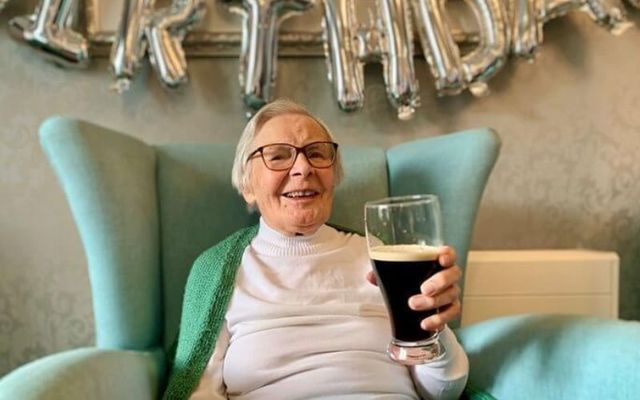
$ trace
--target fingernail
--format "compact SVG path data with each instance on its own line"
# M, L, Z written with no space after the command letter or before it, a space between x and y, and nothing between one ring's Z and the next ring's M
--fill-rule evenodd
M426 299L422 296L414 296L410 298L409 299L409 307L414 310L418 310L417 309L426 307L427 305Z

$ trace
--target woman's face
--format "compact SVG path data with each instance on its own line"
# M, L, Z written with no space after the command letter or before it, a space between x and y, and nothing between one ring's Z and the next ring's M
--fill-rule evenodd
M332 207L334 184L334 168L313 168L303 153L299 153L292 168L282 171L274 171L267 168L259 154L250 160L251 166L249 184L242 194L248 204L255 203L266 223L271 227L287 235L301 234L305 235L313 233L328 220ZM273 118L266 122L258 132L251 147L252 151L262 146L275 143L285 143L301 147L313 142L331 140L322 127L311 118L298 114L285 114Z

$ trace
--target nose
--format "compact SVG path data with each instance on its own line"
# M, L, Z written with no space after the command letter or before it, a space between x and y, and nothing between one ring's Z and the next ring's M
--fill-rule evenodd
M290 170L290 175L293 176L299 175L304 177L309 175L313 170L313 168L309 162L306 156L303 152L298 152L295 160L293 165Z

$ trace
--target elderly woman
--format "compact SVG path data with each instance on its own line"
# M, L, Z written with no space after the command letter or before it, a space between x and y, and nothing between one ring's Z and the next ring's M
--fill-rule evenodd
M446 357L432 363L409 367L392 362L385 352L391 333L384 301L370 268L365 239L359 235L338 230L326 224L331 213L334 190L342 175L338 146L326 126L301 106L287 100L279 100L264 107L250 120L238 143L231 180L250 207L256 207L261 216L259 226L241 230L203 253L194 263L186 288L178 344L165 398L216 399L311 399L315 398L364 399L458 398L465 386L468 370L467 357L446 323L460 315L459 289L457 284L462 272L455 264L455 252L447 246L440 249L439 261L444 268L421 285L421 292L406 300L413 311L439 308L440 312L422 321L421 327L426 330L441 330L440 338L446 349Z

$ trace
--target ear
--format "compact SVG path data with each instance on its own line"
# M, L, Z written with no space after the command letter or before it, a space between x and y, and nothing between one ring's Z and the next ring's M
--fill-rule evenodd
M249 206L253 206L256 202L256 198L253 192L250 188L245 188L242 193L242 195L244 199Z

